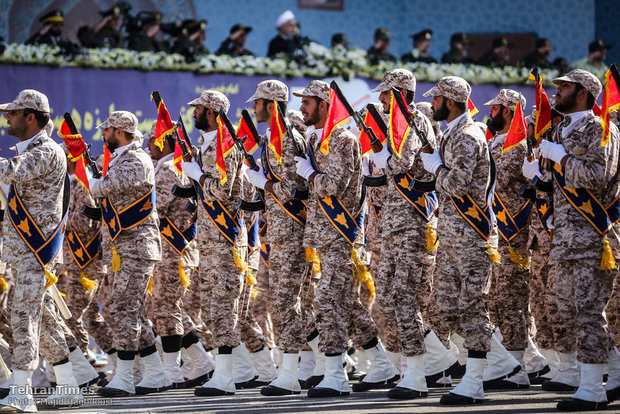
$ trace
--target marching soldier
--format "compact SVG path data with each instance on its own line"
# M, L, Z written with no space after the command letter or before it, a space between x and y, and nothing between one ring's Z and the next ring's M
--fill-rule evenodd
M109 397L123 397L135 394L146 394L170 389L171 383L163 369L160 356L156 348L154 334L148 323L144 302L148 284L157 261L161 260L161 242L158 226L158 215L156 210L153 163L138 142L142 135L138 130L138 121L135 115L126 111L113 111L98 128L102 129L102 134L106 145L113 154L104 178L90 178L89 183L92 196L101 198L102 218L107 229L104 233L104 261L111 263L112 283L112 295L109 312L112 319L111 324L114 334L114 345L118 357L115 377L105 387L98 390L99 395ZM140 357L145 370L141 381L134 388L134 361L136 356Z
M194 119L196 128L203 131L202 142L197 162L183 161L182 166L185 175L199 183L198 230L198 243L200 255L200 284L203 319L212 333L214 348L219 348L215 360L215 370L211 379L195 390L195 396L207 396L230 395L235 393L235 380L233 376L233 359L247 365L249 354L244 344L240 341L239 312L239 301L246 275L247 237L245 225L237 208L242 192L242 172L243 157L239 150L233 147L230 153L225 158L226 179L222 181L216 160L218 124L217 118L220 111L227 112L230 106L228 98L222 93L211 90L203 90L199 97L187 103L194 107ZM250 381L256 377L254 370L244 382Z
M604 409L609 401L617 398L620 393L620 355L607 328L603 311L610 297L615 276L612 247L618 246L618 238L608 212L616 212L620 187L617 174L619 153L618 129L611 123L607 142L602 141L603 131L600 120L591 110L602 88L600 81L588 71L577 69L553 80L557 87L556 109L566 115L564 121L554 132L553 142L543 141L540 145L541 156L553 162L553 237L551 242L550 263L558 277L556 283L558 309L565 315L569 330L574 332L577 340L572 347L580 364L580 377L579 386L573 397L558 402L557 409L565 411L574 411ZM609 377L605 388L603 384L604 364L608 364Z
M448 76L443 78L423 96L432 97L433 118L438 121L446 121L448 127L437 149L430 154L420 153L425 169L437 176L436 186L439 197L439 207L438 238L449 242L439 244L437 255L437 302L444 319L452 331L465 338L464 346L468 351L466 373L458 386L441 398L441 404L468 404L481 403L484 399L483 383L487 358L493 379L505 376L520 368L518 362L505 351L493 329L486 306L488 299L488 282L491 275L493 262L498 260L496 236L492 234L492 220L489 203L494 179L491 175L492 160L482 131L475 125L466 107L472 88L463 78Z
M427 396L427 382L432 385L444 375L450 375L452 366L458 367L455 356L447 351L434 332L425 328L421 313L425 308L430 294L435 257L436 243L432 240L437 222L433 215L437 202L435 193L424 193L408 188L411 179L428 181L432 176L424 170L419 155L423 135L433 147L435 138L430 122L422 113L417 113L413 102L416 84L415 76L407 69L396 69L388 72L374 91L380 93L379 99L383 104L383 111L389 113L393 90L401 94L416 114L415 127L411 128L400 149L390 137L381 152L371 154L370 158L378 168L383 168L388 178L387 194L381 209L380 227L382 243L381 258L377 275L378 300L382 311L388 319L396 321L402 346L402 353L406 359L403 379L388 394L389 398L407 399ZM425 371L429 373L427 381Z
M303 247L303 236L306 223L306 202L291 198L292 189L301 190L307 188L307 183L296 173L294 156L298 155L298 148L305 149L306 143L304 139L296 130L292 129L293 137L286 134L282 137L282 154L276 154L267 141L262 147L262 166L259 171L247 170L248 179L255 187L266 191L264 217L268 225L266 234L262 241L270 244L269 263L269 289L274 325L279 328L278 348L284 354L279 376L260 392L265 396L299 394L301 390L298 380L298 368L299 352L306 342L305 327L301 308L299 306L301 288L307 265L305 251ZM267 80L258 84L255 92L246 102L254 104L253 108L258 122L271 123L273 113L283 111L277 105L282 103L285 109L290 92L285 84L276 80ZM287 114L284 108L283 117Z
M323 380L307 392L309 397L328 397L349 395L350 391L342 365L343 354L348 348L348 331L355 342L371 353L375 368L366 375L365 382L382 383L392 380L399 372L389 360L377 337L378 330L368 311L360 302L359 291L359 279L362 275L358 250L361 246L364 236L361 230L364 217L364 203L361 184L362 168L361 147L358 139L345 128L334 128L327 140L320 140L327 117L329 102L329 85L322 81L312 81L299 95L303 96L301 110L306 124L310 124L307 158L295 157L297 174L313 184L308 204L307 225L304 236L304 247L316 248L321 266L321 278L318 285L314 302L319 348L325 355L325 372Z
M32 373L37 368L39 353L54 366L58 387L46 402L57 405L69 405L79 403L84 400L72 371L72 364L69 359L69 344L64 332L67 328L61 319L46 286L56 291L54 269L62 256L63 228L68 200L63 195L64 187L68 186L64 152L47 134L44 129L49 120L50 109L47 97L37 90L27 89L20 92L13 102L0 105L0 111L6 112L9 133L21 140L16 146L18 155L10 159L0 158L0 181L10 185L4 230L3 259L14 267L14 288L11 312L11 324L13 335L13 384L8 395L0 403L22 411L33 412L37 410L32 393Z
M505 148L506 137L513 121L516 105L520 103L521 109L525 108L526 102L520 93L510 89L501 89L495 98L483 104L490 107L490 115L489 126L496 134L489 144L492 157L496 164L496 181L495 192L492 204L500 237L498 239L498 250L503 260L493 268L493 278L490 295L491 320L499 329L503 338L503 344L521 365L522 369L515 375L505 379L485 383L485 389L504 388L529 388L529 380L525 370L523 357L528 344L528 322L530 253L527 248L529 234L528 229L533 203L517 194L520 187L529 184L518 169L526 155L526 139L510 148Z

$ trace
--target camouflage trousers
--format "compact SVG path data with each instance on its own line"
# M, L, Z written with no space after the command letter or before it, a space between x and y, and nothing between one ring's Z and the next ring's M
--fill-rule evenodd
M317 328L319 332L319 348L322 353L344 353L348 348L349 335L355 344L364 345L377 336L378 330L368 311L361 302L359 296L359 283L353 271L353 262L351 256L351 245L341 237L331 243L316 250L321 264L321 277L318 284L314 301L314 306Z
M269 298L270 292L269 271L265 264L261 261L256 275L257 283L255 289L257 290L257 294L252 300L250 304L252 312L266 339L266 345L270 348L274 348L276 344L274 336L274 329L269 310L270 304Z
M269 259L269 282L271 307L273 311L271 316L275 324L280 328L278 346L281 351L287 353L294 353L301 350L306 341L306 335L300 295L304 277L306 271L311 271L310 266L306 267L305 251L302 245L303 233L299 234L292 234L289 241L278 243L271 243L271 247Z
M437 304L444 320L451 331L457 333L465 338L464 345L465 349L490 352L490 340L493 328L489 318L488 307L488 287L492 271L492 264L485 247L481 246L479 240L472 240L471 246L457 248L450 246L449 241L442 241L438 247L436 276L437 280Z
M211 333L202 318L200 286L200 275L197 268L191 272L191 282L185 295L183 298L182 309L184 310L184 314L192 321L200 341L206 349L213 349Z
M426 237L424 233L420 233L416 227L409 230L405 230L383 235L382 242L381 259L375 280L377 295L377 300L386 319L395 321L398 329L403 354L408 357L423 354L425 350L424 343L424 329L421 310L428 300L431 289L433 265L435 256L426 249Z
M184 317L183 303L183 299L186 293L186 289L181 283L179 269L179 255L168 246L163 246L163 259L156 264L153 274L152 307L153 311L150 315L156 332L160 336L184 335L195 329L190 318L186 314ZM184 265L183 269L186 275L191 276L193 269Z
M246 276L245 270L240 270L234 262L233 249L228 243L213 243L207 248L200 247L200 283L202 318L212 335L212 347L217 348L223 346L237 347L240 343L240 327L239 323L240 305L240 300ZM237 245L239 253L245 263L247 255L247 245Z
M616 273L616 278L614 284L612 295L606 307L605 311L610 331L612 332L615 341L616 347L620 348L620 277Z
M556 350L563 352L572 352L577 351L577 358L580 363L597 364L607 363L608 351L613 347L613 340L605 319L603 312L610 298L616 271L603 271L599 269L600 259L557 260L549 259L555 275L563 275L556 280L556 292L558 312L563 320L559 325L554 323L555 335L558 340ZM566 344L563 337L567 338Z
M149 280L152 276L156 261L130 258L121 256L120 270L112 275L112 291L109 305L110 323L114 336L114 349L128 351L137 351L153 345L155 340L153 332L149 324L145 304L145 296Z
M13 277L13 273L10 266L7 263L1 262L0 267L3 268L0 277L4 278L7 285L5 290L0 290L0 334L12 348L13 343L11 325L9 299L12 295L12 291L14 288Z
M489 300L489 310L492 323L498 327L503 337L502 344L509 350L522 350L528 347L528 333L529 277L529 270L521 268L511 261L509 257L509 244L500 236L498 250L501 255L501 263L493 265L493 276ZM516 239L523 238L520 233L510 244L516 253L530 256L525 246L527 239L520 242Z
M13 264L14 276L14 288L12 292L11 315L11 325L13 337L13 348L12 369L32 371L37 368L39 353L48 362L53 364L66 358L69 354L69 345L65 337L65 332L68 331L50 294L45 288L46 280L42 267L33 255L25 255Z
M556 296L555 276L549 264L550 241L546 234L536 234L536 242L531 247L530 287L529 291L530 297L530 309L534 320L535 328L535 340L539 347L543 349L556 349L556 341L554 335L554 325L563 323L558 319L558 312ZM572 337L572 342L576 339Z

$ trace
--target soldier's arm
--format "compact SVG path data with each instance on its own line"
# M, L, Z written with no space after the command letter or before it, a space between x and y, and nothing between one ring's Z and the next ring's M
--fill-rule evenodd
M126 159L117 164L112 168L108 170L106 176L99 180L96 186L91 186L91 192L94 197L107 197L115 194L127 192L133 188L145 185L145 178L144 167L139 159ZM142 196L143 194L138 195Z
M227 178L226 182L222 184L220 182L220 176L219 172L213 177L203 176L204 180L203 187L204 197L206 201L217 200L225 200L229 198L233 189L233 183L235 182L236 174L241 174L240 166L243 158L237 148L233 148L232 152L225 158Z
M285 137L284 140L281 170L280 177L283 181L271 184L271 190L281 202L285 202L289 201L291 192L293 188L298 189L305 189L307 186L305 180L296 173L296 164L294 158L297 154L294 145L288 137ZM301 143L302 139L301 136L297 136Z
M344 136L332 136L329 146L329 151L327 167L322 174L319 174L314 177L314 190L319 197L336 196L343 194L351 179L355 170L355 158L354 143L355 137L342 130L337 130L333 134L341 134Z
M571 188L589 188L593 189L604 188L611 177L610 173L613 169L614 174L617 167L612 165L613 153L617 148L612 141L605 147L601 146L602 127L597 122L589 125L585 132L588 138L581 141L588 142L586 153L582 156L568 156L564 169L565 173L566 185Z
M66 168L66 166L64 158L59 158L50 147L38 147L31 151L20 154L10 159L0 158L0 181L10 184L22 184L33 180L59 168Z
M478 151L480 151L479 144L474 137L467 134L463 134L454 140L453 161L452 165L441 168L437 176L436 187L438 191L449 196L457 197L464 196L468 191L475 167L479 159Z

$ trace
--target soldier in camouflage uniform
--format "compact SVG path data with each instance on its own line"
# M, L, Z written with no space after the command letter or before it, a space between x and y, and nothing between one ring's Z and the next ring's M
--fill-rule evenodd
M291 194L292 189L302 190L308 187L306 182L296 174L294 157L298 155L296 146L305 149L305 139L293 128L294 138L285 134L282 139L282 154L275 154L266 143L263 147L263 163L267 162L277 178L270 175L265 171L267 167L263 166L259 171L247 170L248 179L256 188L265 190L265 209L263 216L267 223L267 231L262 240L270 245L269 262L269 286L272 318L279 329L278 348L283 354L282 367L277 378L260 391L264 395L278 395L299 394L301 390L297 378L299 353L306 341L300 302L300 291L307 266L305 252L302 244L305 221L305 215L301 213L296 214L290 204L294 203L306 210L301 201L292 199ZM287 105L289 92L285 84L276 80L267 80L258 84L255 92L246 102L254 104L253 108L258 122L270 123L278 101ZM281 155L281 162L276 156Z
M53 365L59 387L47 400L56 405L79 403L83 399L72 371L72 364L69 359L69 346L75 345L75 338L71 337L71 344L65 336L66 325L62 321L51 296L46 289L46 279L50 279L56 265L62 259L62 246L55 254L45 258L36 256L25 241L36 230L31 228L26 219L17 223L17 194L32 219L31 225L38 227L42 233L51 239L61 225L63 213L63 188L66 184L66 165L63 151L47 134L44 129L49 120L50 109L47 96L35 90L27 89L20 92L13 102L0 105L0 111L6 112L9 134L17 137L20 141L16 146L18 155L10 159L0 158L0 181L12 185L16 194L8 202L6 226L4 226L3 259L14 267L14 287L11 311L11 325L13 336L13 383L9 395L0 402L23 411L36 411L31 387L33 370L38 366L39 353Z
M448 128L434 153L421 153L425 169L437 176L436 186L439 197L439 219L437 232L440 240L450 241L439 245L437 256L437 299L439 308L450 329L465 338L464 345L468 352L466 373L461 382L453 391L440 399L442 404L475 404L484 400L483 381L486 376L484 371L486 359L493 379L509 374L519 366L518 362L508 354L493 330L487 309L488 288L493 262L497 255L497 239L493 233L488 211L490 199L491 173L491 159L483 133L474 123L467 108L471 87L464 79L452 76L443 78L423 96L432 97L433 118L438 121L446 120ZM475 223L486 223L486 227L474 228ZM463 203L459 211L456 202Z
M154 132L150 131L147 144L151 158L155 163L155 183L158 215L160 219L160 229L162 240L162 260L156 264L153 275L153 294L152 299L154 311L151 318L156 333L161 337L164 369L173 384L173 388L184 388L186 383L180 368L180 353L182 344L189 345L185 347L191 358L192 373L188 377L188 383L197 385L205 381L213 367L206 352L198 340L192 320L185 312L183 302L190 279L199 261L197 244L194 239L183 237L181 233L193 225L191 213L185 209L186 200L174 196L171 192L172 186L190 187L189 179L180 173L174 165L174 154L175 136L171 134L162 139L162 150L157 146ZM178 245L172 240L179 240Z
M367 309L362 305L359 295L360 276L365 276L358 263L353 261L354 256L359 262L359 252L364 236L362 230L346 237L335 227L347 213L353 221L353 215L361 214L363 203L361 182L362 168L361 147L357 138L345 128L336 128L331 133L327 147L320 139L326 122L329 104L329 86L323 81L312 81L304 90L299 92L302 97L301 111L307 124L312 125L307 132L310 136L308 158L296 157L296 173L313 183L308 203L307 224L304 236L304 246L316 249L321 265L321 278L317 288L314 305L319 341L319 348L325 355L325 374L323 380L308 392L308 397L318 397L348 395L350 391L342 365L343 354L348 348L348 332L354 342L361 345L365 350L375 348L376 371L371 370L367 376L372 382L384 382L394 377L399 372L389 360L377 338L378 330ZM333 208L340 202L343 209L330 220L324 208ZM359 224L349 223L347 227L351 226Z
M135 115L126 111L113 111L98 128L102 128L102 135L107 146L113 154L105 177L88 179L92 197L103 197L102 208L113 208L119 215L107 219L103 214L106 227L104 234L104 262L111 263L112 281L112 290L109 310L114 337L114 345L118 357L116 373L112 381L97 391L101 396L118 397L159 392L170 388L171 384L163 369L160 356L155 346L154 334L148 323L144 302L148 284L157 261L161 260L161 242L158 226L158 215L152 197L155 183L153 163L138 142L142 135L137 129L138 121ZM145 370L141 381L134 387L133 371L136 354L140 357ZM140 207L133 210L132 215L122 220L123 210L130 206Z
M530 254L527 248L529 234L528 229L529 218L533 203L518 194L519 187L529 184L519 169L527 151L526 139L506 149L505 141L512 122L516 105L520 102L521 112L527 103L520 93L510 89L501 89L495 98L483 104L490 107L488 125L495 134L490 143L491 154L496 164L496 181L493 205L499 231L498 250L502 257L502 261L494 266L489 303L491 320L499 329L503 338L503 344L520 363L522 368L518 373L506 379L501 379L485 384L485 389L529 388L529 379L525 371L524 354L528 344L528 330L529 280Z
M453 354L449 353L434 332L424 326L421 313L430 295L437 243L429 242L429 236L433 235L437 220L434 216L435 204L421 192L407 193L410 177L422 181L429 181L433 176L424 169L419 154L423 144L421 136L425 136L431 146L435 147L435 137L429 119L417 112L413 101L416 84L414 75L406 69L396 69L388 72L375 91L381 93L379 98L383 105L383 112L389 113L393 89L400 92L413 113L418 114L415 118L415 127L411 128L400 150L400 156L392 155L396 145L390 137L381 152L371 154L370 158L378 168L383 168L386 173L388 182L387 193L383 203L379 225L382 243L380 265L376 275L379 305L387 318L396 321L406 365L403 378L394 389L388 393L388 398L409 399L427 396L427 382L432 386L442 375L451 375L452 367L457 368L458 364Z
M554 162L553 233L550 256L550 263L557 277L556 286L558 308L566 317L577 339L570 354L575 355L580 364L580 377L579 386L572 398L560 401L556 408L566 411L601 409L620 394L620 355L607 328L603 312L610 297L616 272L611 270L614 266L609 263L612 253L610 245L614 247L618 246L618 237L613 227L608 233L593 226L597 213L589 208L597 200L604 206L610 205L620 194L620 181L618 177L619 139L616 125L610 124L609 141L603 146L601 142L602 130L600 119L591 112L595 102L602 89L600 81L588 71L577 69L552 81L557 85L556 109L566 115L565 120L554 132L554 142L544 141L540 143L540 151L543 157ZM603 370L608 362L609 377L605 388L603 384ZM599 216L608 214L599 210Z
M196 127L204 132L197 162L183 161L182 166L184 174L198 182L202 188L204 200L198 200L198 245L200 253L200 281L202 316L213 336L213 347L219 349L216 357L214 374L210 380L194 390L196 396L231 395L235 393L235 379L233 379L233 360L248 366L249 354L246 347L240 340L239 309L242 290L246 276L247 234L243 220L236 219L234 224L222 220L227 211L230 219L237 216L237 207L242 195L243 156L239 150L233 147L229 155L225 157L226 181L222 180L216 165L216 152L217 118L219 111L227 112L230 106L228 98L220 92L209 90L203 90L199 97L188 103L194 108L194 118ZM213 219L206 210L215 206L221 207L221 211L213 214ZM256 377L254 369L243 382L250 381ZM237 228L237 234L224 233Z

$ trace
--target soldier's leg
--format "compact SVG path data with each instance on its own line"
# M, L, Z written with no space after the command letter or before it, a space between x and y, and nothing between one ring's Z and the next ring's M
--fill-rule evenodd
M77 339L78 345L83 352L87 351L89 343L89 337L84 319L84 314L90 302L93 300L95 291L85 289L80 282L80 271L69 266L67 272L63 280L63 285L61 288L66 295L67 299L67 305L72 315L70 319L66 320L66 324Z
M257 322L260 326L263 333L266 339L266 345L270 348L274 348L276 345L274 338L271 316L268 310L269 304L269 296L270 294L268 269L261 260L256 276L257 284L255 287L256 294L250 304L252 311Z
M606 317L608 322L609 328L614 337L616 347L620 347L620 278L617 272L616 275L611 297L609 300L605 310Z

